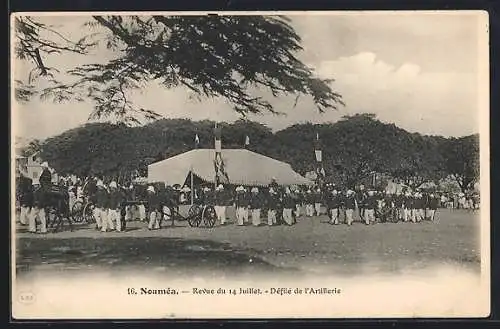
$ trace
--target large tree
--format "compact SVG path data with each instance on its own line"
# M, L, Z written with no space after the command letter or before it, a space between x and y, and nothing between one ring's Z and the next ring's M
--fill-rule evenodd
M455 179L463 193L467 193L474 188L474 184L478 182L480 175L479 154L479 135L471 135L460 138L450 138L446 144L445 151L444 149L446 159L445 164L447 172Z
M277 112L268 100L255 93L255 87L264 87L274 96L286 94L311 96L320 112L330 108L335 108L342 103L341 96L331 89L329 80L320 79L314 76L313 71L297 58L297 53L302 50L301 39L291 26L288 18L279 16L244 16L222 15L218 16L92 16L86 26L106 33L92 33L79 40L71 40L54 27L40 22L34 17L19 16L15 19L16 37L16 55L18 59L32 61L34 67L27 82L17 81L16 95L19 100L28 100L37 93L43 98L57 101L76 100L84 102L92 101L96 105L90 118L114 117L126 122L138 122L138 118L157 119L159 114L131 103L128 91L142 87L144 82L157 81L166 87L185 86L198 96L223 98L233 106L234 110L244 115L250 113ZM57 79L58 67L47 67L44 58L55 53L70 52L86 54L94 48L103 45L114 51L117 56L107 62L77 66L64 73L71 78L71 83ZM35 77L45 77L50 86L37 91L32 84Z

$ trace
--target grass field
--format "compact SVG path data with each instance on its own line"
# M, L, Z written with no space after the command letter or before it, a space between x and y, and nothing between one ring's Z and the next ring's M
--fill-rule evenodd
M175 227L167 226L158 231L146 230L146 223L138 222L129 223L127 232L102 233L95 231L90 225L79 227L73 232L50 233L46 235L35 235L24 233L22 228L18 228L16 252L16 270L18 275L25 276L46 271L64 271L68 273L87 271L108 271L115 273L134 271L161 271L175 275L189 275L202 272L213 276L259 273L286 273L297 275L309 273L326 274L394 273L440 265L455 265L479 272L480 262L479 237L479 213L443 209L437 213L436 222L408 223L390 223L367 226L358 222L352 226L327 224L327 216L312 218L301 217L295 226L282 226L240 227L233 224L211 228L191 228L184 222L178 222Z

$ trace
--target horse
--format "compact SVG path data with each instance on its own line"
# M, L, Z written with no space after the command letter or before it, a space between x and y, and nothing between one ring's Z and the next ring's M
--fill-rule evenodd
M34 192L38 199L42 201L41 204L45 211L47 222L47 227L54 228L55 232L59 231L63 225L64 219L67 219L71 231L73 231L73 227L70 214L69 199L69 193L66 188L55 185L53 185L46 187L37 187Z

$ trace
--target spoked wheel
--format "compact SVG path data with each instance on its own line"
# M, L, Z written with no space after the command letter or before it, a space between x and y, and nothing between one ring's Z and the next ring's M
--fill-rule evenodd
M84 221L89 224L92 224L96 222L93 212L93 208L94 208L93 204L89 203L87 203L84 207L82 214L83 214Z
M189 210L187 219L188 223L191 227L197 227L200 225L202 217L202 210L201 206L197 205L192 205Z
M84 207L83 202L79 201L76 201L73 205L71 211L71 217L76 223L80 223L84 221L84 214L83 216Z
M205 225L210 228L214 226L216 222L217 216L214 206L208 205L204 208L202 216L205 224Z
M54 233L62 229L63 222L63 218L62 214L59 213L59 209L55 207L49 207L45 209L46 225L48 230L49 229L53 229Z
M48 207L44 209L45 213L46 226L48 230L49 229L55 228L55 227L58 223L58 215L56 209L53 207Z

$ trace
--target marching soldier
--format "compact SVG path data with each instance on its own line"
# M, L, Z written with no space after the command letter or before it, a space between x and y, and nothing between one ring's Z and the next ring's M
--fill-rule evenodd
M283 218L284 222L288 225L293 225L294 223L294 219L292 213L295 208L295 202L289 187L288 186L285 190L285 194L283 196Z
M261 196L259 193L259 189L257 187L253 187L251 190L250 209L251 207L252 213L252 222L253 226L259 226L261 223L260 214L261 216L261 209L263 204Z
M364 216L365 206L365 200L366 200L368 196L365 189L364 185L360 185L359 187L359 191L355 194L357 204L358 206L359 216L361 221L364 221L365 215Z
M315 190L314 195L313 193L314 204L316 216L320 216L321 214L322 196L322 192L320 188L318 186Z
M365 217L364 218L365 224L368 225L371 223L375 223L375 209L377 208L378 204L378 199L376 195L375 196L374 191L368 191L368 197L365 201L364 207L365 205L364 213Z
M306 216L309 217L313 217L314 215L314 200L312 192L310 188L309 188L306 193L305 200L306 206Z
M236 189L235 205L236 209L237 225L240 226L244 226L245 224L248 220L248 209L249 201L246 192L245 188L242 186L238 186Z
M128 204L125 208L125 213L126 211L125 217L125 221L129 221L137 219L138 217L137 213L138 209L137 205L132 204ZM126 200L132 202L136 200L134 185L131 182L130 184L126 190L125 189L125 194Z
M415 209L415 221L420 223L425 216L425 212L424 210L425 208L425 201L421 192L416 192L415 195L414 207Z
M268 225L271 226L277 224L277 220L276 215L278 203L279 201L277 192L274 187L269 187L269 193L267 205L268 209L267 217L268 221Z
M403 207L404 207L403 211L404 209L403 215L404 213L404 221L407 222L411 220L412 220L412 213L413 203L413 199L410 192L408 191L407 191L403 200L404 202Z
M301 189L299 188L301 187L295 187L293 194L295 201L295 209L294 214L295 212L295 218L297 218L301 216L301 208L303 201L304 197Z
M399 221L403 219L404 218L403 214L404 210L403 206L404 204L404 198L401 193L400 191L396 191L396 194L393 200L393 205L395 209L396 222L397 221Z
M217 216L218 220L219 220L221 225L225 225L226 217L226 195L224 190L224 186L222 184L218 185L215 191L215 206L214 206Z
M342 205L342 202L340 198L336 189L331 190L331 196L327 199L329 212L330 220L330 224L338 225L339 223L339 219L340 209Z
M160 219L161 221L160 215L161 211L160 210L160 201L156 193L156 191L153 185L149 185L147 189L147 195L148 209L149 217L148 230L155 230L160 229Z
M426 207L428 210L428 218L432 221L434 221L436 212L440 201L438 197L433 194L430 194L428 200L427 206Z
M108 227L111 231L114 225L116 232L122 232L121 211L121 206L123 202L123 193L119 190L116 182L112 181L109 186L108 212L107 220L105 226L103 222L103 231L107 231Z
M96 229L99 230L106 231L107 217L108 213L107 212L108 197L108 193L106 189L102 180L98 180L96 184L96 190L93 195L93 199L94 207L93 214L96 221Z
M171 226L175 226L175 214L178 213L179 201L179 196L176 192L175 188L166 185L164 193L164 199L160 206L162 210L162 219L166 222L170 220L171 222Z
M351 226L353 222L353 214L357 206L357 202L354 193L355 192L351 190L347 190L346 193L344 201L345 213L346 222L348 226Z

